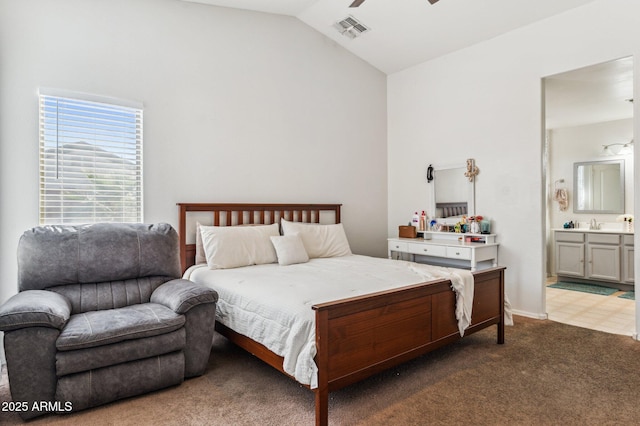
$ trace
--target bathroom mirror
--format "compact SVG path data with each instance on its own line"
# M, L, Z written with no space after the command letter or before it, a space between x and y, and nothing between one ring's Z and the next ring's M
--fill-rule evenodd
M574 209L574 213L599 213L620 214L624 213L624 160L611 160L609 161L579 162L574 164L574 192L575 196Z
M435 167L433 173L433 182L434 204L431 210L435 212L434 217L438 218L457 217L464 215L470 216L475 214L475 192L474 190L475 180L470 181L464 174L467 170L465 165L461 164L447 167Z

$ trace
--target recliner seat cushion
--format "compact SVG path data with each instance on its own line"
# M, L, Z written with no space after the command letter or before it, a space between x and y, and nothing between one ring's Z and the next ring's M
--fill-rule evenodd
M111 344L127 340L138 339L168 333L178 329L184 325L185 319L183 315L179 315L163 305L152 303L146 303L108 310L87 312L71 316L68 323L62 331L56 342L57 349L63 351L75 350Z
M139 339L122 341L114 344L68 351L56 351L56 377L62 377L67 375L96 369L160 355L183 350L186 344L186 329L184 327L169 333Z

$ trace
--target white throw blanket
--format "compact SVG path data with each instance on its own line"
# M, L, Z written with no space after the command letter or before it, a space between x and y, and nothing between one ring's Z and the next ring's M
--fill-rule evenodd
M437 279L447 279L451 281L453 289L456 295L456 307L455 312L458 323L458 328L461 336L464 336L464 332L469 326L471 322L472 311L474 291L474 277L470 271L415 263L410 263L409 268L419 274L427 281Z

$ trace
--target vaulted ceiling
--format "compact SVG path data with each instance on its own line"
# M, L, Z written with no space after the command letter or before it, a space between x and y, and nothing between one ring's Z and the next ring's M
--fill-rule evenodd
M184 0L198 3L294 16L385 73L390 74L434 58L477 43L590 2L595 0L441 0L432 5L428 0L366 0L359 7L349 8L354 0ZM346 37L335 28L335 23L351 16L370 30L354 38Z
M349 7L355 0L184 0L191 2L292 16L297 18L385 73L391 74L420 63L498 36L518 28L586 4L595 0L440 0L433 4L428 0L364 0L359 7ZM547 110L547 128L563 127L633 117L633 107L627 99L633 98L633 59L627 58L545 78ZM369 30L354 38L346 37L334 25L348 17L354 18Z

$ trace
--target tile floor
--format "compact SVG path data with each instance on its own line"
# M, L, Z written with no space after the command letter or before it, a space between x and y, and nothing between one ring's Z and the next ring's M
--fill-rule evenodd
M617 297L624 292L617 292L612 295L607 296L546 287L546 307L549 320L615 334L632 336L635 332L635 301ZM556 281L552 280L548 284Z

